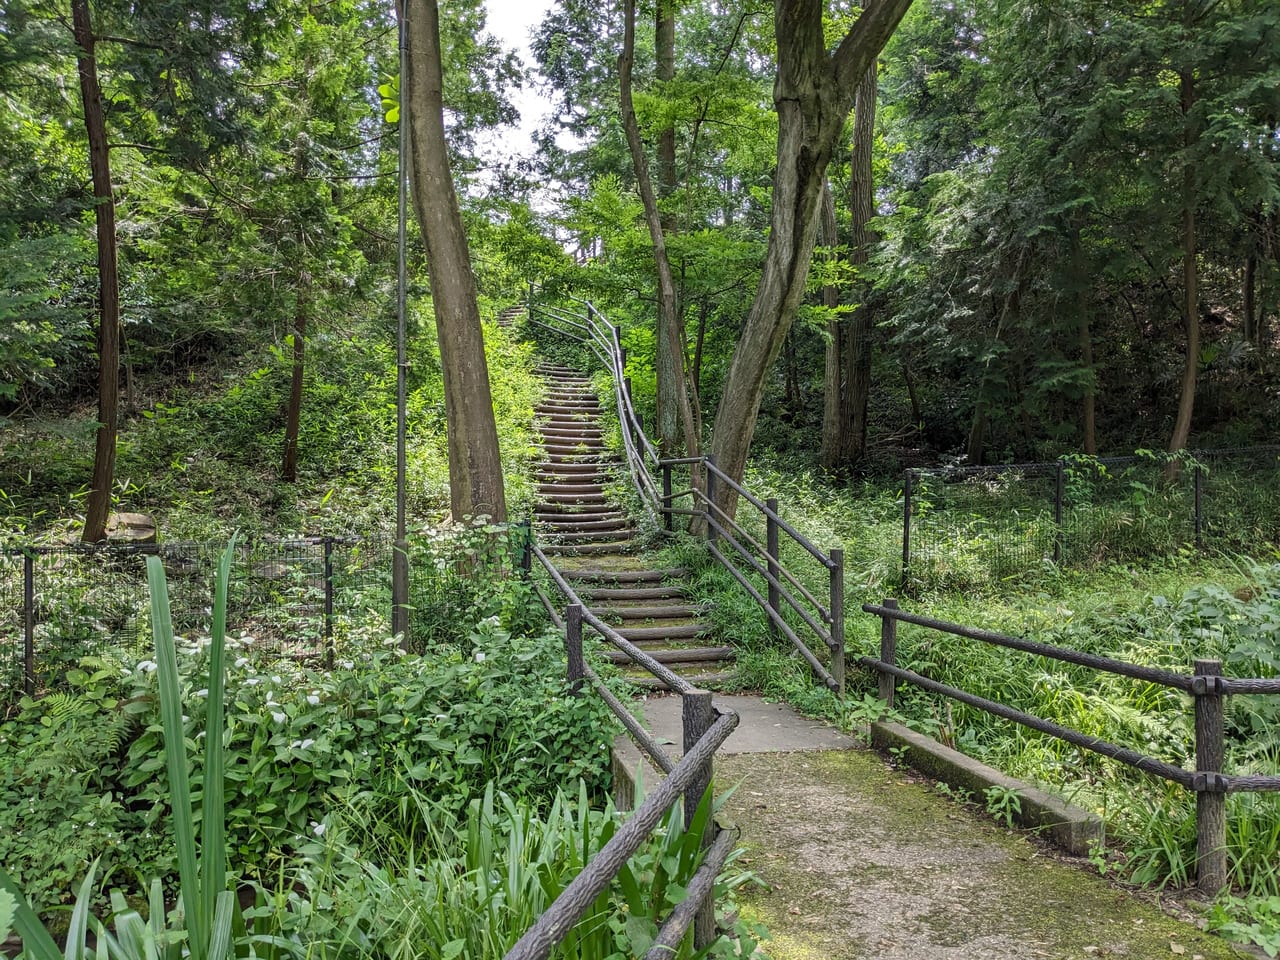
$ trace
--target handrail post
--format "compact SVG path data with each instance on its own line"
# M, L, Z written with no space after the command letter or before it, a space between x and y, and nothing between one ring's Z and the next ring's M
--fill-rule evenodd
M705 495L706 499L705 510L705 516L707 525L706 536L708 544L715 547L717 536L713 520L714 511L713 506L715 498L717 485L714 471L715 461L713 456L707 455L705 459Z
M1226 797L1225 784L1221 773L1225 758L1223 698L1220 685L1222 670L1220 660L1196 659L1193 681L1195 717L1196 773L1194 783L1196 794L1197 854L1197 885L1202 892L1215 896L1227 883L1225 804Z
M34 553L28 550L23 552L23 576L24 582L23 595L24 637L24 676L25 690L28 695L35 695L35 666L34 643L35 619L34 586Z
M664 522L664 529L668 532L674 532L674 524L672 510L673 506L672 499L672 464L663 462L661 466L662 476L662 486Z
M777 582L781 574L779 559L779 527L776 519L779 503L776 498L770 498L765 502L768 509L766 516L766 536L767 568L770 578L768 585L768 608L776 615L780 615L780 593ZM775 620L770 616L768 624L769 632L776 638L780 633Z
M711 727L715 719L711 691L695 689L685 692L682 696L683 753L687 756ZM693 779L684 794L684 825L686 831L690 828L702 799L711 786L713 774L712 762L709 758L706 764ZM703 950L715 939L714 897L709 895L699 909L694 924L694 950ZM704 849L710 846L716 832L716 824L712 816L703 835L702 844Z
M880 661L886 665L896 666L897 628L897 620L891 616L882 615ZM885 704L886 710L893 710L895 695L895 679L893 675L880 670L879 679L879 698ZM882 606L891 610L897 610L899 606L897 599L887 598L882 600Z
M830 550L831 567L830 572L830 641L832 672L832 677L837 686L836 693L838 697L843 698L845 694L846 661L844 611L844 551L840 547Z
M567 679L572 697L580 696L584 685L585 671L582 640L583 606L579 604L571 604L566 608L565 625L565 640L567 660Z
M911 542L910 538L912 510L912 471L909 467L904 473L902 551L901 577L903 589L907 588L910 573L911 549Z
M323 569L325 595L324 604L324 630L325 652L324 656L326 668L333 669L335 654L333 631L334 609L334 576L332 552L333 548L333 537L326 536L323 541Z
M1055 488L1054 511L1055 522L1054 559L1055 564L1062 564L1064 542L1064 530L1063 526L1065 487L1065 462L1061 459L1057 459L1055 466Z
M620 364L620 368L618 372L620 376L625 376L627 360L627 351L621 344L621 333L619 325L612 325L612 331L614 342L618 349L618 355Z

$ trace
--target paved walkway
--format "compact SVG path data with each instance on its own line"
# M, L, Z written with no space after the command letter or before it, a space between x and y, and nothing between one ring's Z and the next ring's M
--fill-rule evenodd
M716 704L739 712L742 722L717 758L716 777L720 791L737 786L727 805L727 820L741 828L746 863L769 887L742 895L743 912L766 923L774 936L765 951L776 960L1084 960L1098 957L1212 959L1247 956L1226 943L1164 914L1157 906L1045 851L1021 833L1008 832L981 813L953 802L913 776L899 772L840 732L798 716L790 708L749 697L717 697ZM643 708L648 728L678 755L680 736L679 698L653 696Z

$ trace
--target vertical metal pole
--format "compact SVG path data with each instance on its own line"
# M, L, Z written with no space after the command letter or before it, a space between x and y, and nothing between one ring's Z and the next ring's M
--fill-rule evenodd
M1202 501L1203 469L1201 465L1197 464L1193 471L1194 497L1194 539L1195 547L1199 550L1203 548L1202 529Z
M668 463L662 463L662 481L664 524L664 529L668 532L673 532L674 526L672 511L672 466Z
M770 578L768 585L767 596L768 607L775 614L780 614L780 591L776 583L780 575L779 552L779 528L776 518L778 510L778 499L769 497L766 502L766 538L767 568ZM768 626L770 632L775 638L779 636L780 630L771 616Z
M532 569L532 554L533 532L531 519L527 518L516 524L517 536L519 537L518 562L520 572L522 579L528 579Z
M582 641L583 608L581 604L571 604L566 608L565 627L565 638L567 662L567 678L571 695L580 696L584 684L585 672Z
M707 522L706 537L708 543L714 546L717 539L716 529L713 523L714 510L713 506L716 494L716 477L713 471L715 461L713 456L708 455L704 458L706 467L705 471L706 487L705 494L707 502L704 506L704 514Z
M332 669L334 664L335 653L333 633L334 597L334 581L332 556L333 538L325 537L323 541L324 587L325 592L324 613L325 661L327 668Z
M621 344L621 334L619 326L615 325L611 328L615 346L617 347L617 355L620 366L617 372L618 377L624 377L625 375L627 360L627 351Z
M402 8L399 19L399 61L400 107L398 127L399 144L398 159L397 356L396 505L396 523L392 562L392 607L391 630L393 636L399 636L401 647L408 650L409 568L407 548L406 487L407 458L406 449L407 415L407 227L409 138L406 132L409 123L408 106L408 33Z
M906 589L909 577L911 554L911 524L912 510L911 506L912 494L912 471L908 468L904 474L902 550L901 581L904 589Z
M1065 486L1065 463L1060 459L1055 463L1055 490L1054 509L1055 525L1054 560L1055 564L1061 564L1063 555L1064 530L1063 525Z
M34 643L35 612L34 601L34 554L27 550L23 556L24 582L23 595L24 637L24 672L25 690L28 695L35 695L35 666Z
M846 664L844 610L844 550L837 548L830 551L831 566L830 571L830 640L832 676L837 685L837 696L843 698L845 693Z
M682 695L683 748L685 756L692 750L713 724L714 718L712 695L709 691L694 689ZM693 779L684 794L684 822L687 831L692 823L702 798L711 786L713 775L711 759ZM706 897L694 920L694 950L703 950L715 939L714 898ZM710 819L704 834L702 844L704 849L712 843L716 830L714 819Z
M1225 804L1226 797L1225 782L1221 773L1225 758L1223 698L1220 685L1221 661L1207 659L1195 661L1193 684L1195 704L1196 772L1195 776L1197 840L1197 886L1205 894L1216 895L1227 883Z
M889 616L882 616L880 661L896 667L897 620ZM896 678L882 671L879 676L879 698L884 702L886 709L892 710L894 706ZM898 610L898 600L891 598L883 599L881 605L892 610Z

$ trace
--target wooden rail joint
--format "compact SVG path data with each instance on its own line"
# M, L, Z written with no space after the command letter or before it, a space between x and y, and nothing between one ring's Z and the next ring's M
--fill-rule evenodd
M1212 772L1195 772L1192 777L1191 785L1193 790L1198 793L1224 794L1230 791L1230 779L1220 773Z
M1229 693L1227 678L1213 675L1194 675L1191 680L1191 692L1196 695L1205 696L1220 696Z

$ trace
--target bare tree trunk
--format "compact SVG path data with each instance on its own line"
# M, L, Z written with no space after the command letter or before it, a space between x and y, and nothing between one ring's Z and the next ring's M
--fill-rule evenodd
M101 91L98 80L94 38L88 0L72 0L73 31L78 48L77 61L94 196L97 237L97 263L99 284L98 373L98 426L96 434L94 467L86 509L86 519L82 539L88 543L104 540L111 506L118 424L120 345L120 309L115 209Z
M857 87L850 183L850 203L852 215L852 236L850 260L856 269L860 293L859 302L847 325L845 367L847 380L842 413L846 425L841 457L850 467L865 458L867 449L867 413L872 377L874 313L871 304L871 284L867 272L871 249L878 239L869 225L874 213L874 190L872 162L877 91L877 67L874 59Z
M293 332L293 359L290 389L286 410L285 446L281 474L282 480L288 483L295 483L297 478L297 457L305 366L305 349L311 282L311 275L304 265L300 273L296 295Z
M775 0L775 32L778 45L778 63L774 94L779 130L769 238L761 278L733 356L713 430L713 454L718 464L731 478L742 479L768 372L777 357L803 297L816 236L822 185L834 145L852 108L856 86L909 7L911 0L883 0L862 13L832 55L826 54L821 5L808 0ZM731 516L736 512L737 495L728 484L717 485L717 506Z
M667 254L664 230L652 184L632 100L632 74L635 38L635 0L626 0L623 51L619 60L620 96L623 124L650 235L657 272L659 300L655 371L657 376L658 404L657 408L660 449L665 456L675 456L679 449L680 431L684 431L687 456L697 456L700 446L685 379L685 329L678 305L674 278Z
M1200 332L1198 294L1197 247L1195 210L1196 202L1196 173L1190 153L1196 138L1191 112L1195 104L1194 78L1189 70L1180 72L1180 100L1184 123L1183 192L1183 308L1187 337L1186 352L1176 421L1169 445L1169 453L1177 453L1187 446L1193 416L1200 348ZM1178 461L1170 461L1166 470L1166 479L1173 480L1178 474Z
M450 475L451 511L455 520L483 514L500 523L507 518L502 469L474 279L465 234L449 164L444 128L438 9L435 0L405 0L408 59L408 88L403 94L409 114L413 206L427 247L431 285L445 391Z
M838 469L842 462L844 420L841 415L844 390L842 371L842 324L834 311L839 301L839 291L834 285L826 284L823 289L824 306L831 312L826 324L827 336L824 355L824 398L821 440L821 462L824 468L831 471ZM820 227L822 244L832 251L828 256L835 257L834 250L838 243L835 205L829 182L824 182Z

